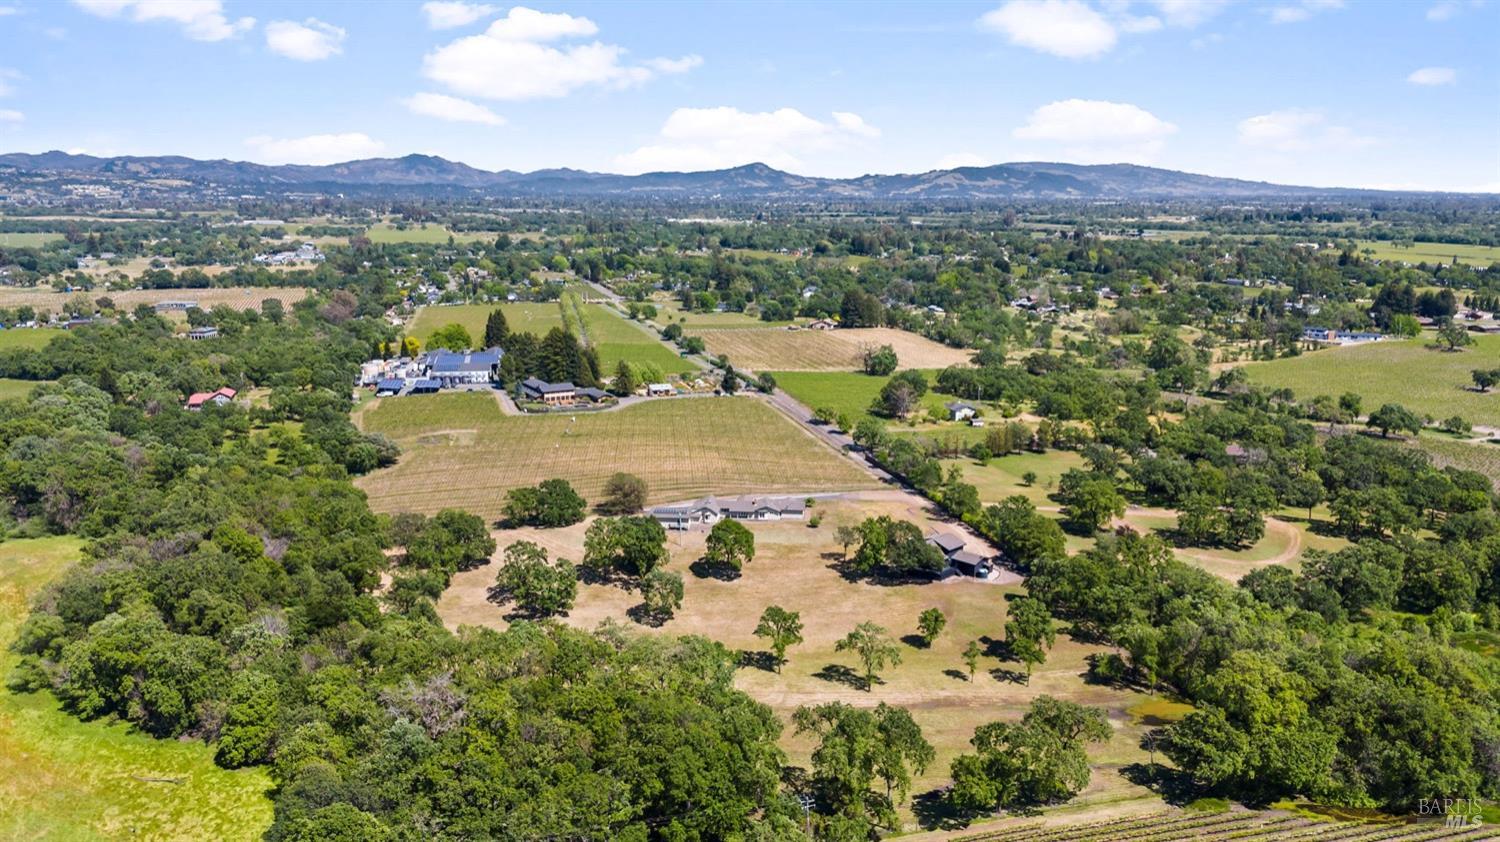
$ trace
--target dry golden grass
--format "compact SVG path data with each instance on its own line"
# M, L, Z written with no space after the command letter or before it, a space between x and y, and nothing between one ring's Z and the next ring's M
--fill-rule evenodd
M963 365L969 362L972 351L947 347L910 332L888 328L859 328L828 330L787 330L783 328L715 330L702 332L708 352L726 355L735 366L756 371L819 371L852 370L859 367L863 348L890 344L897 354L901 368L941 369L950 365Z
M376 510L433 512L453 506L490 518L498 517L508 490L556 477L568 480L587 500L596 501L608 476L623 470L647 480L651 503L675 501L712 493L804 493L871 488L878 483L849 459L837 454L762 401L751 397L661 399L605 412L519 417L502 415L493 394L478 392L381 399L371 402L358 418L364 430L391 435L404 452L397 464L359 479Z
M805 643L790 650L782 674L748 665L738 673L737 686L771 707L788 725L782 741L793 763L807 765L813 744L791 732L790 716L798 705L837 701L868 707L884 702L908 707L937 751L937 760L915 783L914 794L947 784L951 758L967 750L975 726L995 720L1019 718L1031 701L1044 693L1104 708L1117 732L1108 743L1090 748L1095 778L1079 799L1096 804L1149 796L1147 792L1118 776L1119 765L1146 759L1138 744L1146 728L1127 712L1147 697L1140 693L1084 684L1085 658L1102 647L1078 644L1061 635L1045 664L1037 668L1028 686L1002 671L1025 671L1020 665L985 656L972 683L967 679L961 653L969 642L1003 639L1007 596L1023 592L1018 587L967 580L890 585L847 579L837 570L841 549L833 538L837 525L880 514L916 521L924 529L945 528L923 500L888 489L820 501L813 511L823 515L818 529L797 521L749 524L756 537L756 556L737 580L702 577L689 568L702 554L706 532L671 533L669 569L684 576L684 605L675 618L654 631L632 624L627 611L640 602L639 594L613 585L581 584L576 608L563 620L580 628L593 628L608 618L651 633L706 635L734 649L763 652L764 642L752 634L760 614L771 603L802 613ZM835 651L835 643L859 622L870 620L885 626L896 639L915 634L918 613L931 606L941 609L949 621L931 649L901 643L903 664L885 671L869 693L837 677L842 666L860 671L855 658ZM437 607L445 623L504 627L507 607L487 601L487 588L494 583L498 562L458 574ZM533 540L557 556L579 560L586 524L559 530L507 530L495 532L500 552L515 540Z
M259 308L263 299L276 298L288 307L308 296L308 289L275 287L259 288L232 287L228 288L96 290L86 292L62 293L43 288L0 287L0 307L12 307L28 305L51 312L60 312L71 297L82 295L91 300L107 297L113 300L117 308L128 310L142 303L152 304L167 300L195 301L204 310L223 304L238 310Z

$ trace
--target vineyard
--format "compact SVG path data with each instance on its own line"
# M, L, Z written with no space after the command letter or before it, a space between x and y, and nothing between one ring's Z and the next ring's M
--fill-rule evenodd
M972 352L945 346L910 332L888 328L861 328L830 330L789 330L782 328L703 331L701 335L711 353L728 357L735 366L756 371L849 371L859 368L863 350L868 346L891 345L897 354L900 368L922 368L939 369L952 365L966 365Z
M1419 842L1459 840L1483 840L1500 838L1500 829L1489 826L1450 828L1438 821L1371 823L1326 821L1273 811L1234 810L1224 813L1200 813L1189 811L1173 811L1077 824L1060 825L1037 822L1014 824L1002 829L957 837L952 842L1176 842L1187 839L1193 842L1256 842L1260 840L1304 840L1308 842Z

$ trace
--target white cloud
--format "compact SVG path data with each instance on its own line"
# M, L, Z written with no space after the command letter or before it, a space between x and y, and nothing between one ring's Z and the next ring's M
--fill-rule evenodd
M1344 7L1344 0L1301 0L1300 3L1278 6L1271 8L1268 13L1272 22L1277 24L1292 23L1304 21L1321 12L1340 9Z
M0 123L5 123L12 124L19 123L24 121L24 114L18 110L8 109L0 109Z
M456 0L439 0L435 2L427 2L421 7L431 29L446 29L464 26L491 15L499 10L498 6L463 2Z
M1115 27L1102 15L1091 7L1077 0L1010 0L1001 6L983 15L978 22L981 27L1005 35L1011 43L1065 58L1095 58L1111 50L1118 39Z
M597 34L598 28L590 19L561 13L545 13L522 7L512 7L505 17L492 22L483 34L460 38L425 55L423 65L424 75L464 95L501 100L519 100L562 97L578 88L595 85L623 87L644 83L660 75L685 72L703 63L695 54L676 59L650 59L638 65L622 64L625 48L597 41L561 47L548 46L547 42L587 37Z
M300 61L319 61L342 53L342 44L346 36L346 30L314 18L309 18L301 23L285 20L279 20L268 23L265 30L267 47L272 51L285 57Z
M321 134L297 138L278 139L267 136L249 137L244 143L253 150L254 161L270 164L329 164L378 155L384 148L384 144L362 133Z
M1453 68L1443 67L1424 67L1416 70L1408 75L1407 81L1413 84L1425 86L1431 86L1450 85L1455 83L1457 75Z
M805 166L805 156L840 151L880 133L853 112L835 112L829 122L820 121L790 107L767 112L747 112L731 107L680 108L671 113L653 142L614 159L617 166L628 173L663 170L690 171L721 168L757 162L783 169L797 170Z
M22 77L19 71L9 68L0 68L0 97L12 95L15 89L11 82Z
M1425 15L1426 19L1433 22L1441 22L1449 20L1461 13L1461 5L1455 0L1442 0L1428 8Z
M1133 104L1094 100L1070 99L1051 103L1034 110L1026 124L1012 131L1013 137L1023 140L1046 141L1050 144L1059 144L1068 157L1076 161L1089 162L1150 161L1162 150L1166 138L1177 131L1176 126Z
M20 8L8 6L0 7L0 17L10 16L20 14Z
M242 17L232 21L225 16L221 0L72 0L76 6L96 16L114 18L128 13L130 19L135 22L165 21L178 24L186 36L194 40L210 42L225 40L244 33L254 27L255 19L251 17Z
M1153 0L1152 4L1156 9L1159 16L1170 26L1188 28L1196 27L1221 12L1228 4L1228 0Z
M1278 153L1307 152L1321 150L1345 151L1365 147L1375 143L1375 139L1358 133L1347 126L1330 124L1321 110L1294 108L1275 111L1245 119L1238 124L1238 138L1242 144Z
M402 100L402 104L413 113L452 122L463 122L497 126L505 124L505 120L485 106L460 98L436 93L422 92Z
M989 167L993 162L989 159L976 153L968 152L958 152L946 155L939 159L934 168L942 170L964 167Z

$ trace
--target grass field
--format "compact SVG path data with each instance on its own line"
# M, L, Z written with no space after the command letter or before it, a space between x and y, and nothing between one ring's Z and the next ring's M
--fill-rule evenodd
M402 230L389 223L379 223L367 229L366 236L372 243L381 244L411 243L416 244L440 244L447 243L450 237L456 242L489 241L495 240L499 234L492 232L454 232L441 225L431 224L412 226Z
M24 398L30 395L32 390L43 381L32 381L7 378L0 378L0 400L15 398Z
M1500 247L1422 242L1415 242L1413 248L1402 248L1389 241L1365 241L1357 241L1358 250L1373 249L1375 259L1401 261L1415 264L1423 262L1432 263L1448 263L1457 262L1486 267L1495 262L1500 262Z
M674 322L682 324L684 328L691 330L708 330L762 328L789 325L794 321L764 321L756 316L740 312L695 312L683 310L678 300L664 295L659 295L650 302L658 308L657 322L664 324ZM797 319L796 322L805 323L809 319Z
M1244 365L1252 382L1274 388L1290 387L1300 399L1351 392L1361 395L1365 413L1389 402L1400 404L1415 412L1443 419L1457 414L1474 424L1500 425L1500 389L1483 394L1472 390L1471 369L1500 365L1500 336L1476 336L1474 345L1454 354L1425 347L1426 339L1384 342L1310 352L1297 357Z
M160 840L246 840L259 839L271 822L270 779L263 769L229 771L214 766L212 750L202 743L152 739L113 722L82 722L61 710L49 693L15 694L0 686L0 838L34 840L101 840L130 838ZM76 538L60 537L0 542L0 670L8 674L16 658L6 648L25 617L31 596L78 558L80 545Z
M59 233L45 232L0 232L0 247L19 248L38 248L51 242L63 240L65 235Z
M890 344L897 353L900 367L934 369L968 363L973 352L944 346L913 333L889 328L855 328L823 331L769 328L757 330L712 330L701 333L710 353L726 355L735 366L758 371L852 371L859 367L863 348Z
M794 371L778 371L773 373L779 387L813 410L826 407L840 414L847 414L857 422L860 417L873 417L868 410L890 377L844 371L822 372ZM954 400L953 396L940 394L930 389L921 401L924 407L940 410L946 401ZM929 385L934 381L937 371L925 371ZM954 430L965 429L955 425Z
M868 488L877 484L870 476L817 441L766 404L753 398L686 398L657 400L606 412L520 417L502 415L493 395L479 392L381 399L369 405L360 418L363 429L393 436L404 452L397 464L357 480L377 510L431 512L453 506L490 518L498 517L507 490L555 477L567 479L587 500L597 501L606 478L620 470L645 478L652 503L681 500L710 493L797 493Z
M490 313L497 307L503 311L510 329L517 332L530 332L541 338L552 328L563 326L560 309L556 302L531 303L477 304L423 307L416 312L407 332L425 344L430 335L441 327L454 323L462 324L476 344L482 344L486 322Z
M13 328L0 331L0 350L4 350L16 348L33 349L43 348L66 331L59 329L35 328Z
M243 288L238 287L178 289L142 289L110 290L100 289L79 293L63 293L44 288L0 287L0 307L13 307L27 305L50 312L60 312L69 298L81 294L92 300L102 297L112 298L118 308L128 310L142 303L153 304L166 300L194 301L204 310L222 304L238 309L259 309L261 302L268 298L280 299L287 308L308 296L308 289L291 287Z
M652 365L666 374L696 372L698 367L681 357L660 341L647 329L632 323L610 308L596 304L583 304L581 310L585 329L590 344L598 350L602 374L607 377L612 376L620 360L624 359L635 365Z
M1021 683L1018 664L984 656L973 683L968 680L961 653L972 639L987 647L1003 639L1007 597L1020 593L1020 588L960 579L944 583L878 584L844 578L837 569L841 552L832 535L837 526L881 513L915 522L923 529L946 528L923 501L904 494L881 490L848 500L820 500L813 511L823 516L819 528L805 522L753 523L757 553L739 578L729 581L693 572L692 565L703 553L704 532L671 533L669 569L683 576L685 593L682 609L654 634L704 634L735 650L762 653L765 642L752 634L761 611L771 603L802 613L804 643L791 649L782 674L752 665L738 671L736 685L771 708L787 723L798 705L840 701L866 708L882 702L906 706L936 750L936 759L914 783L914 795L947 784L952 757L970 749L969 741L976 726L995 720L1016 720L1035 697L1047 694L1107 709L1116 731L1109 743L1090 747L1094 779L1078 800L1094 804L1153 796L1119 776L1118 765L1146 760L1138 741L1148 728L1126 712L1147 700L1145 694L1085 684L1086 656L1103 648L1074 642L1063 634L1028 684ZM446 623L504 627L504 609L487 601L486 590L494 581L497 567L493 564L458 574L437 608ZM883 671L870 693L856 685L857 662L834 644L860 621L874 620L900 640L901 665ZM583 584L567 623L590 630L609 617L636 629L626 612L640 600L639 594L607 585ZM500 549L518 539L536 540L557 556L579 559L585 524L561 530L514 530L496 534ZM948 617L945 629L930 648L912 644L919 612L937 606ZM813 742L787 726L781 741L794 764L808 765Z

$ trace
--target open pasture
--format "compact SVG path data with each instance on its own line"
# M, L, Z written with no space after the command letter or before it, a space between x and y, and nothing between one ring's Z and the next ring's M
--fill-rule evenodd
M588 501L597 501L606 478L618 471L630 472L647 480L651 503L682 500L710 493L797 493L874 488L876 481L850 461L827 448L765 403L753 398L667 398L602 412L519 417L502 415L493 394L478 392L378 399L361 412L360 421L364 430L388 434L404 451L397 464L358 479L375 510L432 512L452 506L489 518L498 518L507 490L555 477L568 480Z
M727 356L736 367L760 371L851 371L860 367L862 351L869 346L891 345L896 352L901 368L939 369L952 365L964 365L969 363L972 352L945 346L910 332L888 328L852 328L832 330L788 330L781 328L703 331L702 336L710 353Z
M60 233L48 232L0 232L0 247L13 248L39 248L52 242L64 240L64 235Z
M583 304L580 309L588 343L598 351L602 375L612 376L620 360L625 360L637 366L646 365L654 366L666 374L696 372L698 367L681 357L656 337L649 329L631 322L612 309L599 304Z
M227 771L215 766L211 747L196 741L157 740L114 722L84 722L63 711L51 693L18 694L0 685L0 838L35 840L96 840L131 838L162 840L250 840L260 838L272 820L271 781L264 768ZM79 558L81 543L73 537L56 537L0 542L0 669L8 674L17 659L7 648L19 629L34 594Z
M1419 414L1426 414L1440 420L1458 414L1473 424L1500 425L1500 389L1484 393L1474 391L1470 373L1475 368L1500 366L1500 335L1475 336L1473 345L1454 353L1426 347L1430 337L1327 349L1273 361L1246 363L1245 369L1253 383L1273 388L1290 387L1299 399L1353 392L1363 397L1363 411L1367 413L1386 403L1398 403Z
M846 414L856 421L865 416L874 417L869 409L891 376L874 376L852 371L778 371L773 373L779 387L811 409L828 408L840 414ZM931 389L937 371L925 371L930 386L921 403L924 408L942 411L944 402L955 400L954 396L941 394ZM892 431L900 431L903 427L897 422L882 419L891 425ZM969 428L950 424L949 429L956 433Z
M1450 264L1455 262L1484 267L1500 261L1500 247L1476 245L1415 242L1412 248L1401 247L1390 241L1363 240L1357 242L1358 250L1371 249L1375 259L1407 262L1413 264L1425 262Z
M499 307L505 315L509 328L516 332L529 332L541 337L553 328L564 326L557 301L531 303L473 304L422 307L417 311L406 331L424 344L434 331L449 324L457 323L464 327L476 344L482 344L487 320L493 310Z
M307 297L309 290L297 287L211 287L205 288L108 290L100 288L85 292L63 293L46 288L0 287L0 307L14 307L25 305L50 312L61 312L67 300L80 295L92 301L102 297L111 298L117 308L128 310L142 303L151 304L168 300L194 301L200 308L209 309L222 304L238 310L259 308L263 299L278 298L287 307Z
M688 331L706 330L762 328L782 326L794 323L793 321L764 321L756 316L742 312L700 312L684 310L677 299L660 293L649 302L658 308L657 322L664 324L675 322L680 323ZM796 319L797 323L806 323L809 319Z
M748 524L756 539L756 555L738 578L728 579L693 570L704 549L704 531L669 534L670 569L684 578L683 608L654 634L701 634L751 654L764 652L766 643L752 634L760 614L771 603L802 614L804 644L792 647L782 673L749 664L738 672L736 685L774 710L788 725L781 740L793 763L807 765L814 742L794 734L789 720L797 706L839 701L866 708L884 702L907 707L937 751L935 761L914 783L914 795L947 784L951 759L966 750L975 727L993 720L1016 720L1033 700L1044 693L1106 709L1116 730L1110 742L1089 748L1095 766L1092 783L1077 799L1086 804L1152 796L1119 776L1118 766L1147 759L1138 742L1148 728L1127 712L1147 698L1144 693L1084 683L1087 656L1105 647L1079 643L1060 633L1046 663L1036 668L1028 684L1021 681L1024 667L988 654L981 659L973 682L969 681L961 653L971 640L996 649L1004 635L1007 598L1021 593L1019 587L962 579L892 584L847 577L840 571L842 552L833 535L837 526L881 514L913 521L923 529L953 529L922 500L902 492L886 490L820 500L811 512L823 515L817 529L805 521ZM457 575L437 606L444 623L504 627L507 607L488 602L486 589L494 583L499 561ZM900 641L902 664L885 670L868 693L859 685L857 660L835 650L836 642L862 621L875 621ZM638 593L610 585L581 583L577 603L564 622L589 630L608 618L640 630L629 618L629 609L641 601ZM558 530L505 530L496 533L499 554L514 540L534 540L555 556L581 559L585 523ZM946 615L948 624L930 648L915 638L917 615L934 606Z
M374 244L446 244L451 237L455 242L492 241L498 237L497 232L456 232L438 224L419 224L400 228L390 223L379 223L366 230L365 235Z
M37 349L45 347L55 338L64 334L65 330L52 328L11 328L0 331L0 350L6 350L19 348L26 349Z

